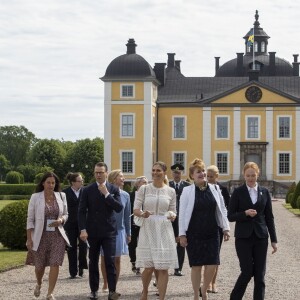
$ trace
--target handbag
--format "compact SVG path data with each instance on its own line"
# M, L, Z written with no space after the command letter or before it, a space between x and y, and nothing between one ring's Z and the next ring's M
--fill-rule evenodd
M137 216L136 217L135 215L133 220L136 226L142 227L142 226L144 223L145 218ZM144 200L145 202L145 198L146 188L145 186L144 193Z

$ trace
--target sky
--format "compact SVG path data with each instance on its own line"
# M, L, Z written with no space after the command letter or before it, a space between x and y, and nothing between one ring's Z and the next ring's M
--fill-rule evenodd
M187 77L214 77L215 67L215 56L220 56L220 65L236 57L236 53L245 51L243 38L253 26L255 10L258 10L260 25L270 37L267 51L275 51L277 56L283 58L292 63L294 54L300 54L300 20L299 16L300 2L292 0L272 0L258 1L230 0L232 1L216 0L205 1L199 0L20 0L1 0L0 5L0 126L22 125L35 134L37 138L58 139L68 141L74 141L87 138L104 137L104 84L100 79L105 73L107 66L115 58L126 53L126 44L129 38L134 38L137 45L136 52L145 58L152 67L159 62L167 62L167 53L176 53L175 60L181 60L181 71Z

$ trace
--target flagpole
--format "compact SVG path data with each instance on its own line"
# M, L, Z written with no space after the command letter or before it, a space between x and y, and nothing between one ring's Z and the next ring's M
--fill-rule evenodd
M254 25L253 27L253 43L252 47L253 51L253 65L252 69L255 70L255 40L254 29Z

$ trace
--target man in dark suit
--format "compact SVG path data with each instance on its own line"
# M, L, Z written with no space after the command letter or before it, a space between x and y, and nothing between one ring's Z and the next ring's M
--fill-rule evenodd
M114 212L120 212L123 208L120 198L119 189L106 181L107 175L107 164L100 162L95 165L94 174L96 181L85 188L82 193L79 206L79 220L80 238L90 245L89 254L89 283L91 291L90 299L98 299L99 279L99 264L100 248L102 247L104 254L105 264L107 275L109 291L108 299L113 300L118 299L120 295L116 291L116 271L114 262L115 258L116 242L116 237L117 233L116 222Z
M81 277L83 277L83 270L88 269L87 262L87 247L85 243L79 238L80 234L78 226L78 213L79 201L82 191L83 181L82 177L80 173L71 173L71 172L67 174L67 178L70 184L71 185L62 191L66 194L67 203L68 207L68 219L64 226L64 228L69 239L71 247L68 247L67 252L68 255L70 279L76 278L77 274Z
M172 222L175 237L177 244L177 252L178 258L179 268L174 270L174 275L177 276L183 276L182 271L185 255L185 248L180 245L179 238L179 231L178 224L179 208L180 198L183 188L190 185L191 184L186 181L182 181L181 179L184 168L182 165L177 163L171 166L173 180L169 181L169 186L175 189L176 193L176 203L177 217L173 223Z

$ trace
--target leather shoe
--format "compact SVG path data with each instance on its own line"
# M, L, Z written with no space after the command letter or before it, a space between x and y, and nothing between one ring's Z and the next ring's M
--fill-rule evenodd
M177 270L179 269L175 270L174 275L175 276L184 276L184 274L182 274L181 270Z
M89 298L92 299L98 299L98 292L91 292Z
M108 296L108 300L115 300L120 299L118 298L122 295L121 294L114 291L110 291Z

